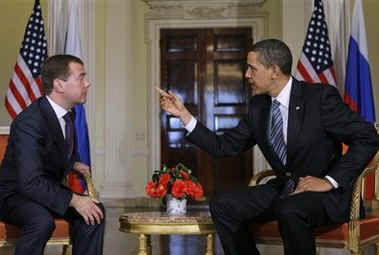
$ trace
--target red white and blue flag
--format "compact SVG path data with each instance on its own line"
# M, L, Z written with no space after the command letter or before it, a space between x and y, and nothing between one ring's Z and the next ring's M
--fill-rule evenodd
M41 65L47 57L47 43L44 31L44 24L41 10L40 1L36 0L34 6L33 11L28 21L25 32L22 44L14 69L5 98L5 106L8 112L13 119L33 101L42 95L42 84L40 76L40 69Z
M349 47L346 71L345 90L344 100L350 107L354 111L360 113L363 118L371 122L375 122L375 111L369 62L365 25L361 0L355 0L351 34L349 41Z
M336 86L336 79L333 65L330 42L329 40L327 24L325 18L323 4L321 0L314 0L314 7L311 19L308 28L302 52L297 65L297 69L294 75L296 79L305 81L311 83L322 83Z
M82 58L82 52L79 29L79 15L78 11L79 7L79 0L72 0L69 10L69 17L68 26L65 43L65 54L73 55L79 58ZM90 154L90 146L89 141L88 128L86 119L85 106L81 104L75 106L75 126L77 142L77 148L79 155L81 163L82 162L89 166L91 165ZM85 181L73 172L73 173L68 176L68 184L72 190L79 193L83 193L86 189L86 185Z

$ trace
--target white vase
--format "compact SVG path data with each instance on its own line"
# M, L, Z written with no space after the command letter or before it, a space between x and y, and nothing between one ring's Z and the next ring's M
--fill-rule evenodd
M187 210L187 199L178 199L169 194L167 195L166 196L166 211L168 215L172 216L176 216L185 215Z

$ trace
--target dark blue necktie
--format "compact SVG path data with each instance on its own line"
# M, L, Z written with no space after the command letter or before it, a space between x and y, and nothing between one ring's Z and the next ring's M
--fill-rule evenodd
M65 146L67 154L67 158L70 159L73 153L74 145L74 129L72 117L72 112L67 112L63 117L63 118L65 121Z
M284 141L283 128L283 121L279 106L280 106L280 102L276 100L273 100L271 108L271 125L270 140L274 150L277 155L283 164L284 165L286 164L287 152L287 150L286 145Z
M284 166L286 164L287 156L287 147L284 141L283 128L283 119L280 110L280 102L276 100L273 100L271 108L271 127L270 140L274 150L278 157ZM290 177L285 184L281 192L281 197L284 197L291 193L295 190L296 185L295 181Z

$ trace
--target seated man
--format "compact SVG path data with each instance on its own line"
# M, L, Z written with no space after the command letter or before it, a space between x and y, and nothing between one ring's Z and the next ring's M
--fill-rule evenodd
M313 85L298 81L291 76L292 55L287 45L280 40L270 39L255 43L247 55L247 68L245 76L254 93L248 105L248 114L239 122L238 126L222 135L217 135L196 121L176 96L158 89L161 99L161 108L181 119L189 133L187 139L211 154L220 157L234 155L248 149L257 144L276 173L277 178L265 184L240 190L219 196L210 202L210 211L226 255L259 254L250 231L250 223L278 220L280 231L284 244L284 251L286 255L316 254L313 228L323 225L348 221L350 204L354 182L379 148L379 138L372 124L365 121L356 113L352 112L343 102L335 87L321 84ZM349 144L349 151L343 156L341 152L341 143Z
M58 216L70 221L73 245L73 255L89 255L102 254L104 229L104 209L101 203L87 196L77 195L61 184L65 176L73 169L85 175L89 175L89 167L79 162L75 139L75 131L71 115L72 109L76 104L85 103L90 84L86 78L83 62L79 58L69 55L56 55L47 59L41 70L42 83L45 95L36 100L15 118L11 125L9 142L0 170L0 219L10 224L18 226L22 231L16 247L16 255L42 255L46 244L55 228L54 218Z

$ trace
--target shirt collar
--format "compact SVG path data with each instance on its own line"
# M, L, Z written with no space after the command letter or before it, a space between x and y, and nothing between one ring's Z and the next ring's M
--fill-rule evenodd
M56 103L48 96L45 97L47 98L55 113L58 118L59 120L59 118L63 118L63 117L68 111Z
M271 97L272 101L276 99L276 100L280 102L280 104L286 107L287 109L289 106L290 94L292 86L292 78L291 76L288 82L287 82L285 86L281 91L277 97Z

